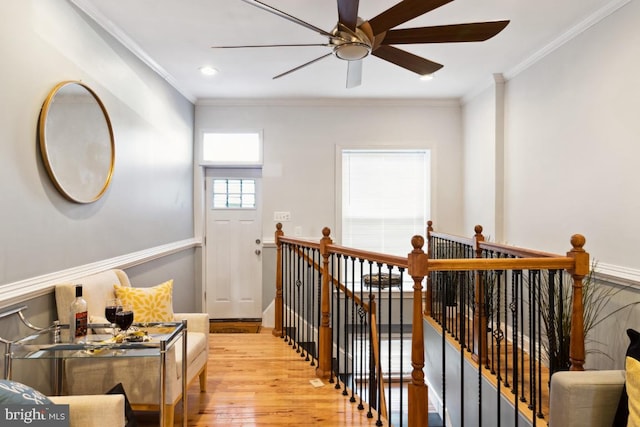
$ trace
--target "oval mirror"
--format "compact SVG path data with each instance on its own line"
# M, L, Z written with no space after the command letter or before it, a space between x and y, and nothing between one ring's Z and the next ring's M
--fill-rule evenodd
M39 121L39 131L40 147L45 167L56 188L68 199L77 203L90 203L99 199L106 191L110 183L114 167L115 153L113 132L110 120L105 107L95 92L81 82L65 81L55 86L46 99L42 109Z

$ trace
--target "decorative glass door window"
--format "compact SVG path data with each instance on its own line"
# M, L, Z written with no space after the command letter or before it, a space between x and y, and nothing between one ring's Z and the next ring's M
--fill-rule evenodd
M256 209L256 184L254 179L213 179L213 209Z

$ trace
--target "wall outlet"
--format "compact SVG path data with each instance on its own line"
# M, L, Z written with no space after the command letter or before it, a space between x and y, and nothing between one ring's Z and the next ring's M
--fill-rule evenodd
M290 221L291 219L291 213L287 211L277 211L275 212L274 213L274 221Z
M302 227L300 226L295 226L294 229L294 236L299 237L303 236L302 235Z

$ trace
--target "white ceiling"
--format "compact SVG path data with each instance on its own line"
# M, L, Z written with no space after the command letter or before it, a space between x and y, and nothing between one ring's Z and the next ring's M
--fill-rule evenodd
M347 62L331 56L277 80L272 77L329 52L329 47L296 47L229 49L211 49L215 45L233 45L307 43L325 43L326 38L308 29L239 0L70 0L126 45L162 75L190 100L229 98L450 98L465 97L489 85L495 73L502 73L508 78L555 47L597 22L630 0L456 0L398 27L402 28L509 19L511 23L494 38L484 42L472 43L408 45L400 48L444 65L432 81L420 81L417 75L373 56L363 59L362 85L348 90L345 86ZM330 33L337 21L336 0L263 0L264 2ZM396 4L400 0L360 0L359 16L366 20ZM214 66L220 72L214 77L201 76L198 68L204 65Z

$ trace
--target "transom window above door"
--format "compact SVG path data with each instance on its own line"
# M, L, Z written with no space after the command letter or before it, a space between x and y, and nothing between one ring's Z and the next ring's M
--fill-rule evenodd
M233 133L205 132L202 135L202 162L205 164L218 165L251 166L262 165L263 158L262 153L262 142L261 133L257 132Z
M254 179L213 179L213 209L256 209L256 184Z

